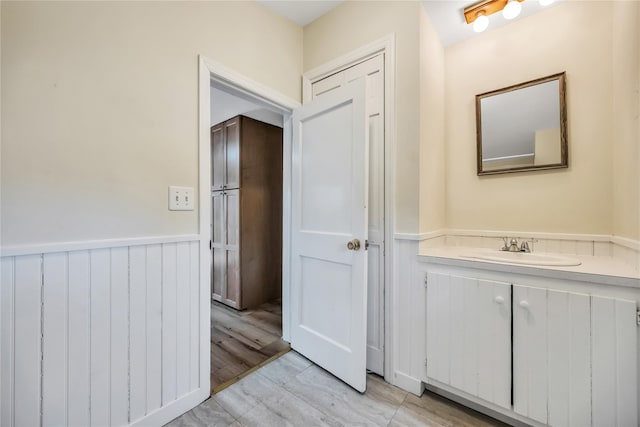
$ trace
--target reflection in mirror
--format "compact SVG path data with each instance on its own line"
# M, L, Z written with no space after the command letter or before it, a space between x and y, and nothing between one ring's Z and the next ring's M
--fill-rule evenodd
M478 168L478 175L568 167L566 130L565 73L561 73L476 96Z

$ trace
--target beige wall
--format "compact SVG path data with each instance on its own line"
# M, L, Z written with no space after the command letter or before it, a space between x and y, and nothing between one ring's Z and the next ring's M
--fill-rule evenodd
M611 147L612 113L612 7L610 2L569 2L449 47L446 51L446 166L447 196L446 209L449 228L610 234L612 229L612 151ZM567 71L569 168L552 171L529 172L478 177L476 173L476 149L474 96L478 94L555 73Z
M294 99L300 99L300 77L302 69L302 29L253 2L1 2L2 84L2 245L8 245L191 233L197 233L197 212L171 212L167 211L167 187L171 184L197 187L198 101L198 54L202 54Z
M640 84L640 4L636 2L613 2L613 36L612 43L613 61L613 132L612 136L613 156L613 234L633 239L640 240L640 126L639 122Z
M420 7L420 45L419 49L420 61L420 151L419 178L419 232L424 233L441 229L446 227L445 208L445 156L444 137L445 79L444 49L423 7Z
M304 28L304 70L307 71L392 33L396 35L396 187L395 195L396 205L395 232L415 233L419 230L418 208L419 145L420 123L419 70L419 17L421 6L419 2L395 1L347 1Z

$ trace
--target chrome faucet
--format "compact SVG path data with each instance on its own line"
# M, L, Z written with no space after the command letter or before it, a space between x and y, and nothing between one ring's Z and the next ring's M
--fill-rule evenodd
M520 248L518 247L518 243L516 239L511 239L510 241L510 245L508 249L509 252L520 252Z
M523 240L518 248L518 242L515 238L510 239L507 237L502 237L504 242L504 246L500 249L501 251L516 252L521 252L530 253L531 249L529 245L529 241L532 244L538 240L532 239L528 240L530 241Z
M515 238L510 239L507 237L503 237L504 245L500 250L502 251L515 252L531 252L527 241L522 242L520 247L518 247L518 242Z

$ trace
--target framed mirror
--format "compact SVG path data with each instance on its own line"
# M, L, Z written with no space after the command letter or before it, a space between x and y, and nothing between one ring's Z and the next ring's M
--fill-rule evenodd
M484 175L568 167L565 90L565 72L481 94L476 96L477 166L477 175Z

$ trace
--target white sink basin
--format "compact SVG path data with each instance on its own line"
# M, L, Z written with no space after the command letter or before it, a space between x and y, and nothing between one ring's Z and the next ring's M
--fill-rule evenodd
M548 266L580 266L582 262L574 258L550 254L544 254L517 252L512 252L492 250L475 250L462 253L461 257L478 259L496 262L502 262L506 263L527 265Z

